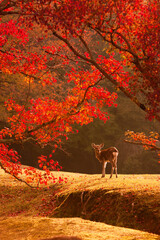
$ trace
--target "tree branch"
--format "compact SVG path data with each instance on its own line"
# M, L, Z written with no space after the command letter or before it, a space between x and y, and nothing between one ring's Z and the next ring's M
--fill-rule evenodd
M139 142L128 140L124 139L126 140L124 140L126 143L139 145L143 146L147 146L151 148L153 149L151 150L155 150L160 151L160 147L150 144Z
M23 180L15 175L16 174L11 174L11 172L10 172L5 168L1 162L0 160L0 166L5 172L6 173L12 176L17 180L21 182L26 184L28 186L32 188L38 188L33 186L32 186L25 181L26 180Z
M85 47L91 59L93 60L93 56L87 44L83 38L81 37L83 36L79 36L79 38Z
M77 107L78 107L83 104L83 103L85 100L88 90L93 87L97 85L98 85L99 82L103 80L102 75L101 77L97 82L93 84L88 86L85 91L84 95L82 99L77 105Z
M14 138L9 139L5 138L6 139L0 139L0 144L6 144L21 143L22 144L31 140L36 142L36 140L32 137L27 137L29 138L20 139L22 140L17 140Z

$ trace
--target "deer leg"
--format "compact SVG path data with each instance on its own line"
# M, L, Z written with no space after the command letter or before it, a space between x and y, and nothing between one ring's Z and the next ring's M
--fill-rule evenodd
M111 179L114 171L114 166L112 165L111 173L110 177Z
M117 161L115 161L114 166L116 177L117 178L118 177L117 172Z
M116 178L118 178L117 171L117 165L115 168Z
M105 171L107 163L108 162L102 162L102 178L105 177Z

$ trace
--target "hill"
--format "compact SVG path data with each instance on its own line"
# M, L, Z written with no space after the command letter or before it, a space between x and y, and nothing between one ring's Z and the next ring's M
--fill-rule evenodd
M157 175L119 175L118 180L114 177L110 180L108 175L101 180L100 175L91 175L61 172L54 172L57 178L62 177L66 179L60 183L50 184L50 188L43 187L40 189L26 187L24 184L12 179L1 170L0 171L0 240L37 240L46 237L52 237L56 235L75 235L80 237L85 240L96 239L94 240L119 239L123 239L127 240L134 239L160 239L160 235L158 222L160 222L160 177Z

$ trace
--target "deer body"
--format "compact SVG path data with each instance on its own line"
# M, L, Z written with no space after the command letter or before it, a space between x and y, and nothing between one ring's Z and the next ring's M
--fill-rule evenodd
M110 178L112 177L114 171L115 169L116 177L118 177L117 174L117 161L118 153L119 153L117 149L115 147L111 147L107 149L101 150L103 148L104 144L97 145L93 143L92 142L92 147L93 147L95 151L95 155L96 157L102 165L102 177L105 177L105 171L107 163L108 162L110 162L112 166Z

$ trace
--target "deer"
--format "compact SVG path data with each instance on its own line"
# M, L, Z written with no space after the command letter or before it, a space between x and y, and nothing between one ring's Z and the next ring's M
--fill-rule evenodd
M97 145L93 143L91 145L93 148L95 152L95 156L99 161L102 165L102 178L105 177L105 171L107 164L107 162L110 162L111 164L112 165L110 178L112 178L112 176L114 172L115 169L116 178L118 177L117 174L117 159L119 152L116 147L110 147L106 149L102 150L100 150L104 147L104 143L100 144L101 145Z

